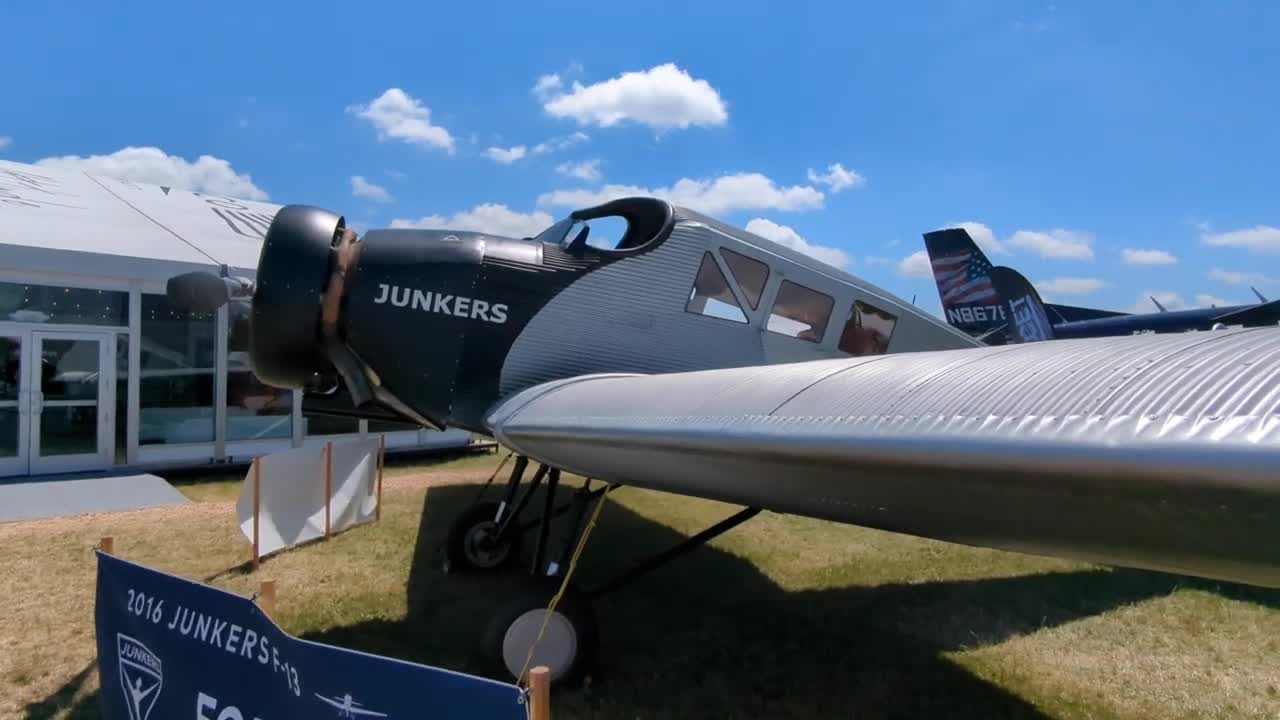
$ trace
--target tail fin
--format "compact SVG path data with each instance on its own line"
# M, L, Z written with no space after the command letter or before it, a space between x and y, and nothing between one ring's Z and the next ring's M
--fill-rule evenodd
M991 263L963 228L950 228L930 232L923 235L932 270L946 319L953 326L971 335L998 337L1000 329L1008 323L1005 310L991 280Z
M999 266L992 269L991 273L993 285L1003 301L1005 312L1010 319L1009 328L1009 337L1011 342L1020 343L1050 340L1054 337L1053 328L1047 316L1044 304L1034 287L1019 272L1007 267Z

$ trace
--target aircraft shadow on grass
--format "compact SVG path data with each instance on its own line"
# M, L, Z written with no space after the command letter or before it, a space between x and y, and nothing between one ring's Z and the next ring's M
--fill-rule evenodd
M1190 586L1280 609L1280 592L1132 570L1059 572L1003 578L863 586L790 592L782 589L747 560L706 545L594 603L601 639L600 667L590 688L556 695L556 717L626 718L687 717L1039 718L1045 716L1025 700L978 677L944 657L944 653L997 644L1011 637L1087 617ZM441 550L450 521L477 496L475 484L434 487L426 494L407 589L408 613L404 621L374 620L302 636L308 639L467 672L488 673L475 653L487 619L519 581L519 568L507 576L469 577L443 574ZM683 539L678 532L609 501L574 577L588 587ZM94 669L90 666L45 700L27 706L26 718L47 718L70 705L69 718L98 718L97 692L73 701Z

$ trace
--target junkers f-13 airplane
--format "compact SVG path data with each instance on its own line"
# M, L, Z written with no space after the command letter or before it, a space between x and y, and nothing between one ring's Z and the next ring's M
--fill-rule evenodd
M190 302L249 301L254 371L268 384L305 389L309 410L404 419L434 427L457 426L492 435L518 456L500 501L479 503L457 519L446 553L453 570L477 572L508 566L521 556L522 515L540 484L554 492L563 470L604 481L604 487L582 486L562 508L546 493L530 563L534 591L494 618L485 643L491 661L518 677L539 634L536 661L550 665L558 682L579 678L591 662L596 635L587 595L572 588L543 625L549 600L578 540L589 505L620 484L739 503L746 509L594 591L608 591L767 509L969 544L1276 587L1280 577L1280 328L1259 328L989 347L861 279L695 212L652 198L628 198L574 212L533 238L517 239L446 230L373 230L358 238L339 215L314 207L286 206L269 225L254 281L191 275L175 278L169 292ZM625 219L626 233L604 247L588 242L592 221L607 216ZM552 548L551 525L563 516L559 546ZM529 460L541 465L526 483Z

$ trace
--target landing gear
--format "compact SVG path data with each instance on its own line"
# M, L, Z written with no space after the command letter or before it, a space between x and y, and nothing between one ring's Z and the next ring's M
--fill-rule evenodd
M484 502L474 505L456 518L446 540L445 555L445 572L486 573L501 570L511 565L518 556L521 543L521 534L514 533L501 534L498 519L501 505L496 502Z
M598 643L597 628L590 600L570 584L548 617L548 608L560 587L559 579L549 578L547 582L532 582L522 589L492 617L485 630L483 642L483 654L495 673L518 679L530 669L542 665L551 669L551 682L558 687L577 687L594 667Z
M598 638L592 600L617 590L757 515L760 508L747 508L591 589L562 583L582 536L588 510L617 486L609 485L592 489L590 479L574 492L570 503L556 505L560 470L541 465L522 494L519 490L528 461L522 457L517 459L502 502L479 502L458 518L447 547L448 568L476 572L510 567L520 548L520 539L527 530L538 529L527 580L523 578L510 600L492 617L485 630L482 649L484 660L492 671L520 681L522 672L543 664L551 670L552 686L575 686L592 672L597 655ZM540 519L522 525L518 519L535 491L545 480L546 487ZM553 524L566 513L568 518L553 536ZM565 590L547 613L562 585Z

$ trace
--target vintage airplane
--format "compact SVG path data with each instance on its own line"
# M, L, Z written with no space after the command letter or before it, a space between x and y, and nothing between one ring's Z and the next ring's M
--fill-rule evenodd
M449 231L375 230L358 239L339 215L294 205L280 210L266 235L255 281L178 277L170 287L176 297L205 282L214 302L248 296L254 369L266 383L305 388L313 409L398 417L433 426L460 426L492 435L519 455L500 501L479 503L459 517L449 537L448 564L458 571L496 570L516 560L525 531L538 527L530 568L537 581L491 622L484 649L495 665L518 677L539 634L538 656L561 682L579 678L590 665L596 637L589 601L752 517L762 508L992 547L1280 587L1280 483L1272 469L1280 454L1280 328L988 347L867 283L710 218L651 198L629 198L575 212L534 238L520 240ZM544 627L545 609L579 536L588 505L621 484L740 503L747 509L590 592L570 589ZM586 243L592 220L612 216L624 218L628 231L608 248ZM604 487L583 486L563 508L553 505L561 470L604 480ZM549 490L538 523L519 520L534 492L543 482ZM561 514L569 517L553 550L551 528ZM542 466L524 483L529 458Z
M1220 326L1271 327L1280 322L1280 300L1268 301L1258 293L1259 303L1254 304L1169 311L1156 302L1159 312L1133 314L1047 303L1043 302L1029 281L1014 269L992 265L964 228L948 228L923 234L946 319L954 326L991 344L1019 341L1012 319L1006 314L1005 299L1015 295L1039 304L1049 323L1049 332L1037 335L1038 340L1114 336L1145 332L1158 333L1210 330ZM998 273L1004 294L995 281Z
M362 703L355 701L350 693L331 698L315 693L317 699L335 708L339 717L351 720L358 720L362 718L385 718L388 714L367 709L363 707Z
M461 513L448 536L447 561L457 572L497 571L529 557L529 587L492 618L483 645L496 670L518 676L538 635L534 664L548 664L559 683L583 676L597 646L590 599L615 589L766 509L977 545L1280 587L1280 387L1280 327L989 347L859 278L715 220L653 198L630 198L575 212L531 239L459 231L373 230L358 238L334 212L299 206L276 208L97 179L121 204L97 216L89 202L55 204L22 198L1 204L9 228L55 227L67 233L129 225L110 236L141 250L144 237L175 238L205 254L235 253L247 278L184 274L168 285L173 298L212 308L228 302L250 336L251 363L262 381L303 390L305 410L469 428L494 436L518 455L503 492ZM570 587L552 613L547 611L593 505L620 484L739 503L747 508L596 588ZM563 470L595 478L561 506L555 492ZM627 228L613 243L592 242L591 224L620 217ZM523 519L537 488L547 488L535 522ZM31 233L33 241L53 242L55 233ZM260 224L266 241L246 230Z

